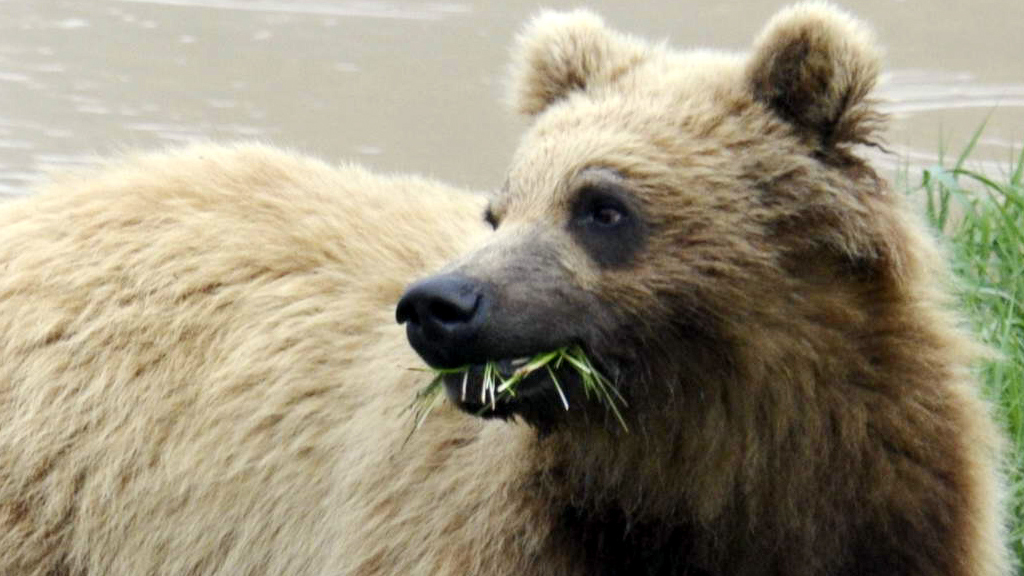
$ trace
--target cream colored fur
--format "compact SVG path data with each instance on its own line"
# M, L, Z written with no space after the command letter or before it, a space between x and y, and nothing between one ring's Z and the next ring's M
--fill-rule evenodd
M375 176L355 167L336 168L259 145L229 147L195 146L174 152L138 157L54 185L37 196L5 204L0 211L0 572L5 576L66 574L91 576L305 574L514 574L541 535L529 528L533 512L508 502L514 477L527 471L502 464L521 460L529 431L438 410L427 428L404 443L412 427L406 408L426 377L394 319L394 304L409 280L438 268L478 238L483 230L480 199L423 179Z

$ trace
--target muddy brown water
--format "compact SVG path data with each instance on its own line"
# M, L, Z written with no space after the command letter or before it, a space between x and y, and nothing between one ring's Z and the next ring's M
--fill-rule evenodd
M537 0L489 2L399 2L299 0L0 0L0 195L24 194L45 172L90 164L100 157L126 150L153 148L200 139L256 139L307 152L329 160L354 160L379 170L419 172L482 191L500 185L509 156L526 124L503 107L503 80L510 38L540 4ZM904 162L916 167L932 164L941 145L954 156L983 121L989 120L973 162L998 175L1024 143L1024 3L1019 0L938 1L872 0L844 5L873 24L888 53L881 93L894 120L886 138L893 153L878 158L890 170ZM744 50L766 19L785 3L776 1L665 2L589 2L612 26L650 39L667 39L672 46ZM568 9L581 3L550 1L543 5Z

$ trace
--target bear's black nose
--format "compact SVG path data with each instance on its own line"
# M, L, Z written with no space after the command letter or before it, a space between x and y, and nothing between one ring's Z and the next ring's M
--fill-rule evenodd
M439 368L452 368L462 366L471 360L466 356L476 338L484 317L485 307L484 291L477 282L458 275L444 274L425 279L410 286L400 300L396 309L396 318L399 323L406 323L407 337L415 350L430 365Z

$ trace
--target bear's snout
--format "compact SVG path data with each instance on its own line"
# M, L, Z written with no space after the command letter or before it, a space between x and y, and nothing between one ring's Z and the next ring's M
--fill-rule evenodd
M435 368L455 368L469 363L468 351L473 348L486 314L486 303L485 290L478 282L456 274L442 274L422 280L411 285L400 299L396 309L396 321L406 324L407 336L411 345L426 362Z

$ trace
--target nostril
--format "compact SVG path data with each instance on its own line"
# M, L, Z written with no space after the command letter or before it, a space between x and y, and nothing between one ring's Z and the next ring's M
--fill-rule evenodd
M464 316L458 308L448 302L430 302L429 306L430 316L442 324L450 324L454 322L459 322Z
M473 298L471 302L467 300L458 301L436 300L430 302L427 306L427 315L441 324L453 324L462 323L471 319L476 308L477 298Z

